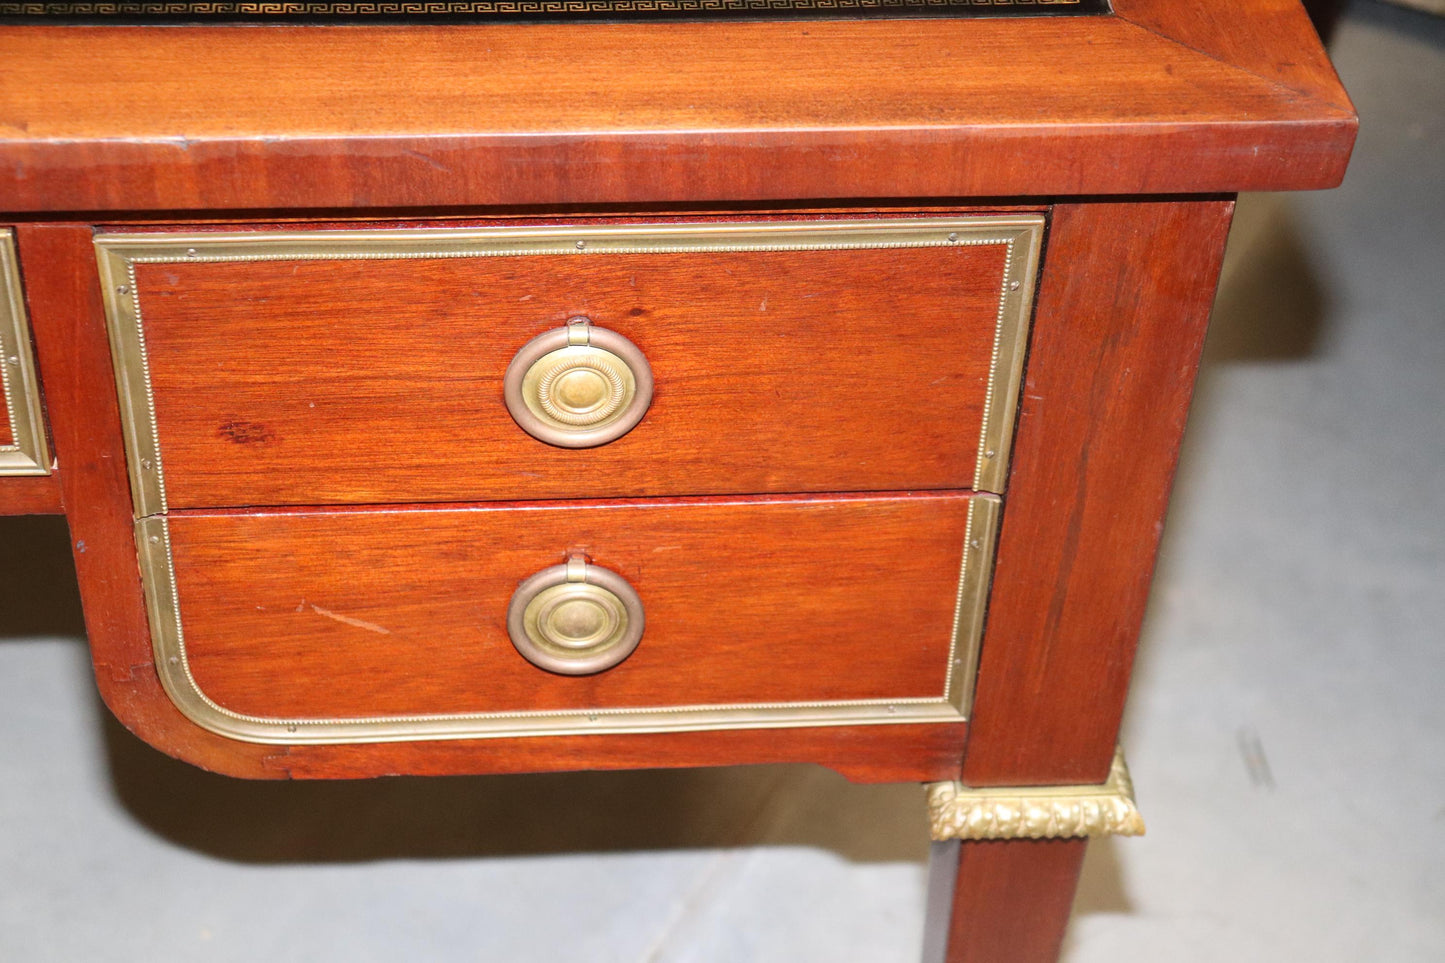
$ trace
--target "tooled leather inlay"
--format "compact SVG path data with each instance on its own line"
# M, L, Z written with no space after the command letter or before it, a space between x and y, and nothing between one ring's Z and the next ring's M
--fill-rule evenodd
M642 21L984 17L1106 13L1107 0L382 0L326 2L169 2L162 0L122 2L18 2L0 1L0 20L19 21L63 20L73 22L124 23L251 22L366 22L389 23L563 21L577 20Z

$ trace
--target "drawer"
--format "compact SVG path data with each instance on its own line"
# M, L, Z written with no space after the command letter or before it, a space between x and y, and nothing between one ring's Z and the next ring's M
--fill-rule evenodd
M13 233L7 229L0 229L0 390L0 455L0 476L17 475L47 475L51 465L33 356L25 303L22 291Z
M997 497L950 494L505 504L439 508L174 513L137 522L157 666L171 699L197 724L240 740L297 744L571 733L959 721L966 708L998 513ZM533 664L508 617L559 584L569 593L602 585L625 604L630 586L641 640L612 667L569 675ZM564 609L536 603L547 632L585 639ZM535 591L522 585L535 573L568 568L575 577Z
M1001 490L1043 221L1036 216L599 227L118 235L97 238L139 516L180 508L930 489ZM653 390L634 427L606 443L571 448L528 432L506 386L509 367L539 335L567 340L570 320L580 329L636 347L622 374L650 375ZM619 382L593 377L604 401Z

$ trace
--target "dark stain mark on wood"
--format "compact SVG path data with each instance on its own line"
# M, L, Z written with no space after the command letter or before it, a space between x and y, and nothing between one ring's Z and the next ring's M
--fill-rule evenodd
M275 432L265 424L241 420L232 419L222 423L218 429L219 435L227 440L237 444L262 444L274 441L276 437Z

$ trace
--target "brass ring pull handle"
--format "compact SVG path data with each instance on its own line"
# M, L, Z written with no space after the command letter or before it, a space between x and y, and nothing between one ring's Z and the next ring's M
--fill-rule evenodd
M579 675L593 674L615 666L631 655L642 637L645 621L641 599L624 577L575 555L567 563L549 567L524 580L516 589L509 604L507 622L509 635L519 653L536 666L558 674Z
M572 318L566 326L539 335L520 349L507 368L504 381L504 398L511 416L524 431L543 442L563 448L585 448L606 444L624 435L638 423L650 405L653 389L652 371L644 355L630 340L615 332L592 325L588 318Z

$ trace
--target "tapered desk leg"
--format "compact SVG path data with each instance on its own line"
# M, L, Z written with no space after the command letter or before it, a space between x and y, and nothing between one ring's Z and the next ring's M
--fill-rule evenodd
M933 844L930 869L928 914L923 963L1054 963L1059 956L1088 839L1065 839L973 841L952 840Z
M1122 751L1116 751L1108 781L1075 786L970 788L958 782L933 784L927 789L933 847L924 963L1053 963L1060 952L1088 839L1111 835L1142 835L1145 827L1133 797L1132 785Z

